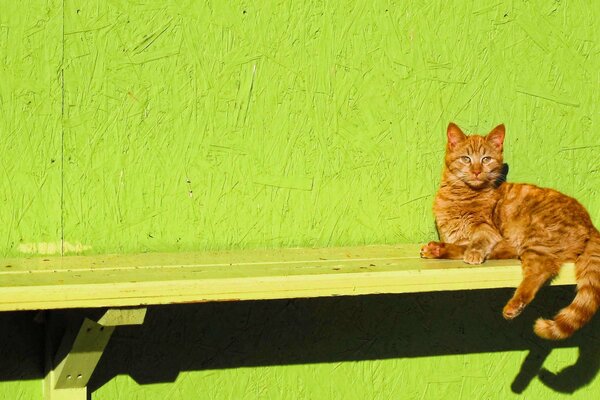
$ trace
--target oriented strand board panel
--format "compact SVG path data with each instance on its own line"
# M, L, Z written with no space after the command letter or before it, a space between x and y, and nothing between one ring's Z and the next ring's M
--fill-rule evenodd
M598 82L599 5L595 2L446 2L342 1L330 2L152 1L148 2L68 0L65 15L65 113L65 240L90 246L98 253L269 247L315 247L375 243L422 242L435 237L431 205L441 172L446 125L453 120L469 132L486 132L501 121L507 125L506 157L511 167L510 179L552 186L580 199L600 224L600 175L598 168L600 97Z
M60 248L61 187L61 96L62 22L61 0L24 1L0 0L0 253L2 257L23 255L18 249L27 251L40 243ZM4 330L0 347L0 400L21 400L38 399L42 397L41 385L43 340L39 325L32 324L30 315L2 313L0 323Z
M419 259L416 245L380 246L315 249L293 249L189 253L153 253L133 255L79 256L0 260L0 311L44 309L128 306L226 301L324 297L329 296L426 292L445 290L459 290L516 287L522 278L519 260L491 261L479 266L471 266L460 261ZM567 265L562 275L553 282L557 284L574 284L573 265Z
M50 243L59 249L61 233L61 108L62 10L60 1L34 2L25 6L17 2L2 0L0 6L0 204L0 255L19 255L19 249L27 251L39 243Z

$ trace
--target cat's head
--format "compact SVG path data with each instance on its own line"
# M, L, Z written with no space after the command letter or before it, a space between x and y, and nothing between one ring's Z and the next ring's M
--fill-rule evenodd
M462 181L472 188L479 189L490 187L501 178L503 171L503 145L505 134L505 125L499 125L485 136L477 135L465 135L455 123L449 123L447 130L447 142L445 160L446 168L450 178Z

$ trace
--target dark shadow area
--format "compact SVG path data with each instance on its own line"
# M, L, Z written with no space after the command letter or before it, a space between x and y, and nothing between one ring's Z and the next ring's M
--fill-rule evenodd
M540 316L549 317L573 300L574 287L544 287L534 302L516 321L506 322L501 315L502 307L512 293L513 289L467 291L263 301L209 303L150 307L144 325L117 328L89 384L91 392L100 387L117 375L129 375L139 383L173 382L181 371L398 358L427 357L443 355L528 350L528 355L515 375L511 388L514 393L523 393L532 380L537 378L555 391L570 393L582 388L594 379L600 368L600 337L594 334L600 326L600 318L596 318L572 338L561 342L549 342L537 338L532 331L533 322ZM0 313L0 321L5 328L0 350L0 380L37 379L42 378L43 326L33 322L34 313ZM576 363L555 374L543 369L544 362L553 348L578 347L580 356Z
M596 337L594 341L579 348L579 357L577 363L571 366L567 366L559 372L555 374L544 368L540 370L539 378L544 384L558 392L567 393L572 393L593 381L600 368L600 338Z
M36 312L5 312L0 314L0 326L2 332L0 338L0 381L9 381L39 379L43 377L44 363L43 353L44 347L44 332L43 325L35 322Z
M440 355L496 352L516 350L529 350L529 354L514 379L512 391L522 393L538 374L548 386L557 391L573 391L589 383L596 375L600 367L600 339L591 335L600 325L599 317L568 341L550 342L538 338L532 331L533 322L540 316L550 316L573 300L574 287L545 287L534 302L516 321L506 322L501 315L502 307L512 294L513 289L346 297L202 304L181 306L151 307L143 327L125 327L117 329L90 383L94 390L119 374L131 375L139 384L175 381L180 371L260 366L435 356ZM542 369L544 361L554 347L579 347L581 356L575 365L554 376Z

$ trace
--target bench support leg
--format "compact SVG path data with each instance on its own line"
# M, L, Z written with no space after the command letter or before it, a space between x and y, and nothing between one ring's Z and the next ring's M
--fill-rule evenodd
M87 385L89 380L116 326L127 325L138 325L143 323L146 311L146 307L137 309L110 309L105 312L96 320L85 317L77 330L77 325L71 323L64 327L65 331L60 344L56 350L52 346L54 341L52 336L56 327L50 319L48 323L46 346L46 374L44 382L44 400L88 400Z

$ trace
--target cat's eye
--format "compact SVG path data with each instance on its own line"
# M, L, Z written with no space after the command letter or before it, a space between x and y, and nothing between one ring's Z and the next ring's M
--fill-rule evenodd
M467 163L467 164L471 162L471 158L467 156L462 156L461 159L462 162Z
M487 163L491 162L492 158L488 156L486 156L481 159L482 164L489 164Z

